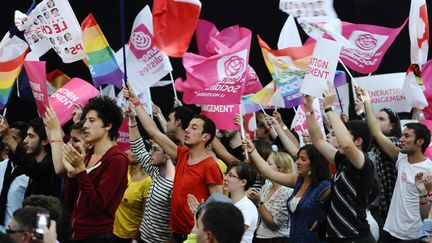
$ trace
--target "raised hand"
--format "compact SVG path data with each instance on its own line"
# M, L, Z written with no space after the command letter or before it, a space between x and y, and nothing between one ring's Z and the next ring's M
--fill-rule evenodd
M134 104L138 102L139 102L138 96L135 94L133 89L130 84L127 84L127 86L123 86L123 96L127 99Z
M280 125L280 126L284 126L285 125L282 119L281 115L278 111L274 110L272 115L277 121Z
M57 129L61 129L61 127L57 116L52 106L50 106L46 108L46 111L44 116L43 119L44 124L47 129L47 130L51 131Z
M81 120L81 119L83 112L83 106L80 104L74 104L75 108L72 112L73 117L72 118L74 124L80 122Z
M324 105L324 107L329 107L333 105L337 95L336 92L336 90L334 86L331 82L327 82L328 86L328 89L324 91L323 95L324 99L323 103Z

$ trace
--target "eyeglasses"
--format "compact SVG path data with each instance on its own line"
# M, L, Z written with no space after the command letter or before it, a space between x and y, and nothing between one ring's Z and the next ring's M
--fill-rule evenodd
M225 176L229 178L233 178L242 179L240 177L233 174L233 173L230 172L225 175Z

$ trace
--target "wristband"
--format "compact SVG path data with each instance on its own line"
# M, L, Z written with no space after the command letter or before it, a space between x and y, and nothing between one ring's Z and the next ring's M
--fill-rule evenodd
M137 126L137 123L133 124L135 125L129 125L129 128L132 128Z
M259 209L264 203L262 201L255 206Z
M136 107L137 107L141 106L141 102L139 100L135 102L132 104Z
M306 116L313 116L314 115L314 111L313 110L311 111L307 111L305 112Z
M331 111L334 111L335 109L335 108L333 105L324 109L324 112L327 113Z
M257 147L255 147L250 151L248 151L248 153L252 153L255 149Z
M63 143L63 139L55 138L54 138L50 140L50 143L53 143L58 142Z
M285 131L288 130L287 126L285 125L281 128Z
M421 194L420 196L419 194L419 199L425 198L429 196L428 194Z

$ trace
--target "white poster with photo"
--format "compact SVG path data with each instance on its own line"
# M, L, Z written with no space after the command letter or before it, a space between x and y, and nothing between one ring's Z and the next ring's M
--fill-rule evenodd
M333 82L335 75L336 69L338 62L339 55L342 47L337 42L322 38L320 38L317 43L313 52L313 55L309 64L307 70L300 92L304 94L310 95L316 97L322 97L323 92L328 88L327 81Z
M405 73L401 72L402 73L394 73L368 76L355 79L359 86L365 89L369 94L371 98L371 102L375 112L383 108L393 108L397 112L410 112L411 108L410 104L402 94L402 88L404 81L405 77Z
M24 36L29 45L33 53L40 56L46 53L49 49L53 48L57 54L61 57L64 63L71 63L82 59L86 56L83 48L82 31L74 13L68 1L66 0L44 0L35 7L28 16L24 17L22 13L16 12L15 19L15 23L18 29L24 30Z

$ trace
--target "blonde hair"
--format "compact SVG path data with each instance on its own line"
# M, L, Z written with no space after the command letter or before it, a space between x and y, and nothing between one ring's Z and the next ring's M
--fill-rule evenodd
M294 163L293 159L292 158L288 153L282 152L272 152L271 155L278 169L280 169L281 172L287 174L293 173Z

